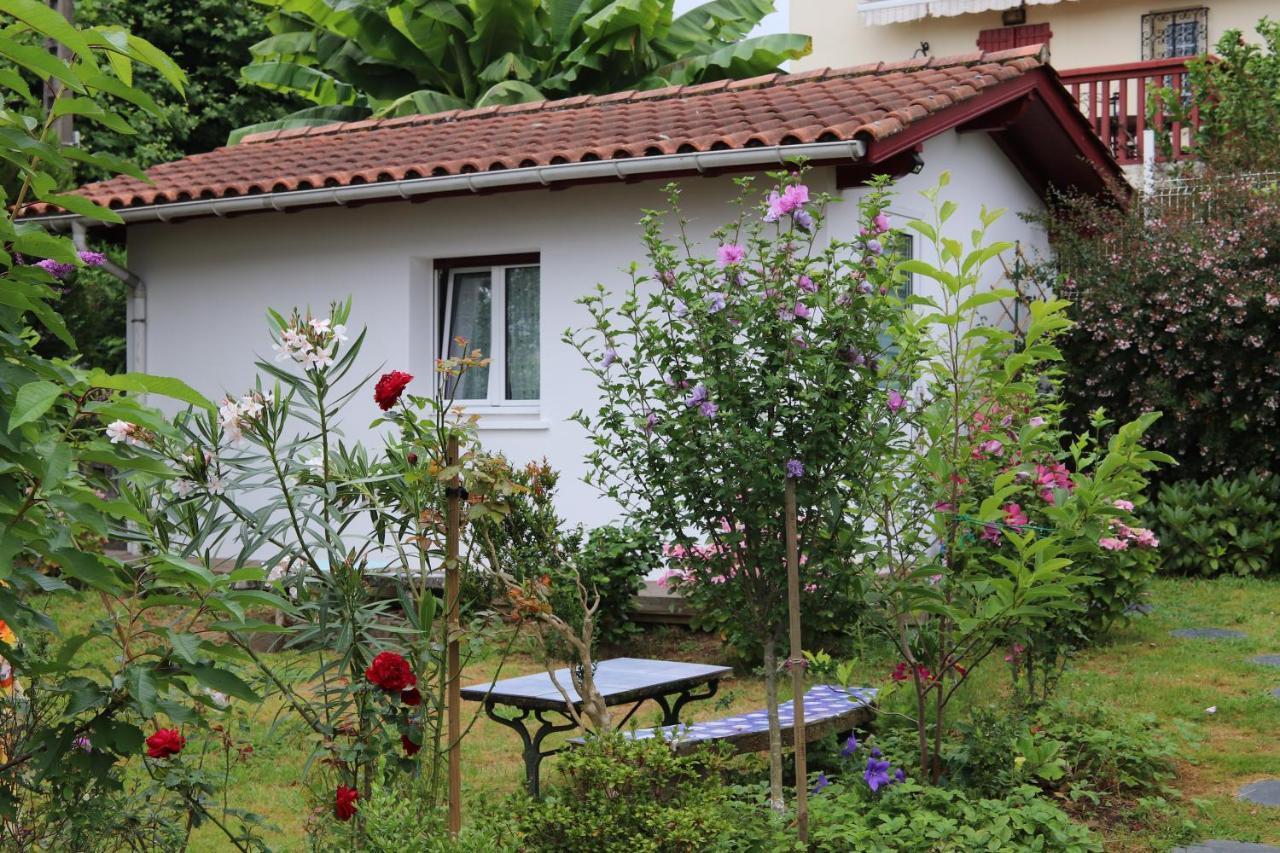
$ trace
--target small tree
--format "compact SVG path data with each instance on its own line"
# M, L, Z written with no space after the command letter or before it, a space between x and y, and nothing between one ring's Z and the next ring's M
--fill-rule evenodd
M852 540L877 542L868 581L866 623L896 647L900 657L881 702L895 689L906 689L918 733L920 775L937 783L947 705L970 671L993 652L1036 630L1046 646L1078 626L1069 613L1093 615L1085 588L1097 580L1091 562L1109 548L1143 547L1151 533L1137 529L1127 500L1144 487L1143 474L1168 457L1142 448L1138 442L1155 414L1123 426L1105 450L1062 433L1053 366L1061 357L1053 341L1069 326L1062 300L1031 301L1029 320L1021 330L1000 327L987 318L990 305L1019 296L1015 290L986 286L987 265L1013 246L987 240L987 231L1002 212L984 210L967 246L944 230L958 207L940 197L950 178L944 173L939 186L923 193L933 207L933 217L908 223L928 248L922 258L902 262L898 268L936 283L936 293L914 296L896 331L898 351L887 371L904 391L889 391L883 456L862 510L867 521L848 530Z
M781 738L778 717L778 644L787 623L783 496L786 477L796 481L804 582L811 598L831 595L851 557L836 535L845 525L844 511L874 474L869 449L877 435L879 337L893 312L894 262L884 250L888 225L882 184L866 195L861 204L862 234L852 242L817 240L828 198L811 196L799 175L776 175L781 182L763 203L752 204L754 180L740 179L739 217L712 235L717 245L715 258L700 256L679 209L679 188L669 185L667 210L647 212L642 221L649 268L631 267L631 283L617 304L603 288L583 300L593 320L590 328L565 334L596 378L604 401L595 415L577 414L592 440L590 481L670 542L684 569L682 587L737 644L762 654L769 709L772 801L781 807Z

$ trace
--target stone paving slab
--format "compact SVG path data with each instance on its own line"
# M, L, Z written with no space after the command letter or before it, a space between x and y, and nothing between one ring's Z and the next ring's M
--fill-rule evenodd
M1271 654L1269 655L1261 655L1250 659L1252 663L1267 666L1280 667L1280 654Z
M1280 806L1280 780L1271 779L1256 781L1245 786L1238 791L1237 798L1260 805L1273 806Z
M1280 848L1263 844L1212 839L1193 846L1175 848L1171 853L1280 853Z
M1190 628L1188 629L1178 629L1171 632L1172 636L1180 638L1203 639L1244 639L1247 635L1242 632L1233 630L1216 628Z

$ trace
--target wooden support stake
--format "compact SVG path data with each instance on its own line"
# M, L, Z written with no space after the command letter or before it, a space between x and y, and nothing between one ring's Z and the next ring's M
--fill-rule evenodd
M446 657L446 700L448 757L447 778L448 830L455 838L461 829L461 717L459 636L460 632L459 603L460 593L459 538L462 480L456 473L451 479L447 495L445 585L447 646ZM450 436L447 443L446 466L458 465L458 438Z
M807 771L804 709L805 671L801 633L799 566L795 480L787 477L784 485L785 521L790 647L789 659L793 690L794 728L793 751L795 766L796 796L796 817L799 841L806 846L808 841Z

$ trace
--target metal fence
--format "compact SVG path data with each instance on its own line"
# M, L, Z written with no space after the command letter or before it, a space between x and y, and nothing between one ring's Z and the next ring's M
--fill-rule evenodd
M1224 182L1233 182L1261 193L1280 194L1280 171L1241 172L1233 176L1186 174L1158 177L1147 185L1146 198L1149 208L1154 212L1178 211L1197 212L1203 215L1212 212L1212 194L1209 190L1221 187Z

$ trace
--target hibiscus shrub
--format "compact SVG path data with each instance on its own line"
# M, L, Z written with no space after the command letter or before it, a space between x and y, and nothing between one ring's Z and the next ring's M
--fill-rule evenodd
M1198 576L1237 575L1280 575L1280 476L1251 475L1234 479L1218 477L1203 483L1186 482L1163 486L1150 511L1154 526L1166 545L1161 571L1171 574Z
M1151 430L1149 443L1175 457L1180 465L1161 473L1164 481L1275 470L1280 428L1280 367L1271 355L1280 347L1280 268L1274 261L1280 249L1280 195L1274 182L1207 172L1195 180L1191 193L1173 200L1135 200L1126 211L1085 199L1065 199L1039 218L1055 244L1056 260L1042 268L1074 302L1069 314L1076 324L1063 340L1067 374L1064 392L1072 425L1087 428L1092 411L1100 405L1121 422L1156 409L1165 415Z

